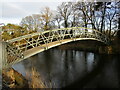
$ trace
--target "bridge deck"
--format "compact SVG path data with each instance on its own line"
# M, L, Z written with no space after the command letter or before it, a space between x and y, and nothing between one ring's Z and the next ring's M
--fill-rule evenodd
M65 43L72 41L72 39L64 39L66 40L62 40L49 43L46 45L46 44L33 48L28 50L24 52L24 59L25 59L29 57L34 55L43 51L51 48ZM60 42L61 42L61 43L60 44Z
M28 50L24 52L24 59L28 58L36 54L51 48L57 46L67 43L73 41L73 39L65 39L63 40L57 41L49 43L48 42L46 46L46 44L33 48ZM80 40L84 40L88 38L76 38L76 40L74 37L74 41ZM90 38L89 39L97 40L96 39L92 38Z

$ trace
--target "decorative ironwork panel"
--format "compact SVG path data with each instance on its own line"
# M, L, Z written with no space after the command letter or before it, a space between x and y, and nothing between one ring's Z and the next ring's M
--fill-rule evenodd
M23 52L16 47L8 43L7 44L7 48L6 46L7 52L7 63L9 64L14 62L15 61L19 59L24 58Z

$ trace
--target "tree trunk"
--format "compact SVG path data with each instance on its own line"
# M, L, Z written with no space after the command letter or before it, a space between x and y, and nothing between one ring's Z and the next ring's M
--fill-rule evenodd
M75 17L74 15L73 20L71 27L75 27Z
M85 22L85 28L87 28L87 22Z
M86 27L85 31L87 32L88 31L87 28L86 16L85 19L85 29Z
M100 30L102 33L104 23L104 19L106 10L106 1L104 4L104 9L102 17L101 29Z
M92 29L96 29L95 25L92 21Z
M120 31L120 16L118 19L118 28Z
M65 27L66 29L68 27L67 20L64 21Z
M111 23L112 23L110 19L110 27L109 34L109 38L111 35Z
M58 24L58 28L60 29L60 24Z
M46 21L44 28L46 30L48 30L48 23Z

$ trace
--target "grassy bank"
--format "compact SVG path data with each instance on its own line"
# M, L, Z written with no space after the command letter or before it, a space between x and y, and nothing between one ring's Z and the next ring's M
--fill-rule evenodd
M31 72L27 73L29 72L27 72L25 77L21 74L12 68L11 68L7 70L3 70L2 75L2 83L3 81L2 89L6 89L4 90L11 88L32 88L30 89L35 88L47 88L47 87L44 83L41 76L40 75L35 69L36 68L32 68Z
M54 88L57 86L53 86L51 82L46 82L44 79L37 70L33 67L30 71L31 72L26 72L26 74L24 77L23 75L12 68L5 70L3 70L2 75L2 89L4 90L12 88L13 90L13 88L16 89L21 89L19 88L23 89L24 88L33 90L36 89L34 90L41 88L45 88L43 89L48 88L49 88L49 90L54 87Z

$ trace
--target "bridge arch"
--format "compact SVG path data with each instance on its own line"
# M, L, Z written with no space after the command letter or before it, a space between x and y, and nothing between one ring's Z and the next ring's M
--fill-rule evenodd
M81 40L94 40L102 42L106 44L110 43L109 42L109 38L104 34L96 30L88 28L80 27L74 27L70 28L66 28L51 30L38 33L35 33L26 35L9 40L5 42L4 43L4 44L6 48L6 50L4 50L6 56L4 57L7 57L3 59L5 59L3 62L3 67L10 66L14 64L31 56L48 49L56 46L64 44L69 42Z

